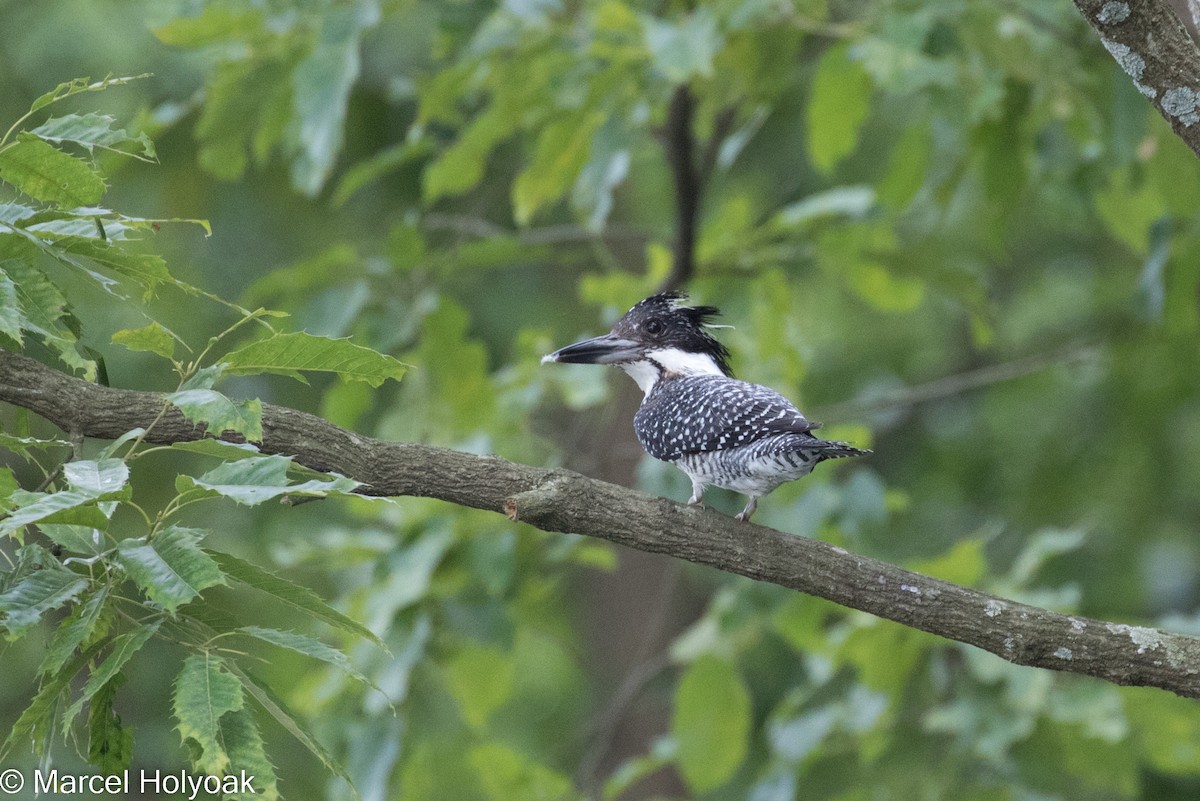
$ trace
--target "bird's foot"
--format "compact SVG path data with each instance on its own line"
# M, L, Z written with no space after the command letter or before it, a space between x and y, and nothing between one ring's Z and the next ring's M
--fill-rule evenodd
M756 509L758 499L755 497L751 497L746 506L740 513L735 516L735 519L743 522L748 521Z

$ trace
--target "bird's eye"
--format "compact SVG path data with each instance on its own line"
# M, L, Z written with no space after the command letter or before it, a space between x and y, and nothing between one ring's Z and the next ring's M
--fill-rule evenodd
M652 319L645 323L645 330L648 334L655 335L661 334L663 330L663 324L660 320Z

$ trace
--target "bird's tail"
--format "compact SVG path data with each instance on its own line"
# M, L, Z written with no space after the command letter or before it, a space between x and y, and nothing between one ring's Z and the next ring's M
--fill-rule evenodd
M873 452L869 450L856 448L848 443L839 441L834 441L818 440L817 445L819 449L818 461L830 459L863 456Z

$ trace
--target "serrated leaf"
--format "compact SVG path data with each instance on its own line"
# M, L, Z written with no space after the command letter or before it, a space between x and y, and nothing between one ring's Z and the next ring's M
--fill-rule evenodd
M55 708L61 701L73 678L91 659L98 649L97 645L78 655L57 673L45 678L31 701L11 728L8 735L0 749L0 759L7 758L16 745L26 746L32 742L33 751L40 757L44 755L48 741Z
M276 455L262 456L222 464L198 478L182 475L176 479L176 488L180 493L197 490L229 498L241 504L252 506L280 496L311 497L327 497L331 495L352 493L361 483L342 476L335 476L329 481L317 479L288 485L287 469L291 466L291 458Z
M58 523L40 523L38 529L56 544L71 553L94 555L100 553L105 542L104 533L99 529L88 526Z
M134 137L122 129L112 127L116 124L116 119L110 116L94 113L79 115L74 113L49 119L30 132L42 139L58 144L69 142L82 146L91 152L97 147L118 152L146 161L152 161L156 158L153 145L144 133Z
M7 591L0 595L0 611L4 616L0 623L7 631L8 639L15 640L35 625L46 611L58 608L78 598L90 583L84 578L65 569L48 567L33 572L23 578Z
M64 476L72 487L97 496L111 496L122 491L129 482L129 469L125 462L119 459L108 458L100 460L79 460L67 463L63 467Z
M112 707L116 692L124 681L123 675L119 675L101 689L91 701L88 717L88 762L107 775L119 774L130 766L132 758L132 730L122 726L121 718Z
M678 760L680 772L695 793L704 793L721 786L732 777L746 756L751 722L750 696L743 682L732 665L713 656L702 656L687 668L676 690L671 732L678 743Z
M226 713L242 709L244 704L241 681L230 671L224 659L217 655L207 652L188 657L176 679L173 700L173 710L178 723L177 728L185 745L190 739L199 747L199 753L193 763L206 773L221 774L228 768L231 759L220 742L220 720Z
M871 94L871 79L859 63L851 59L848 46L842 45L830 49L821 58L814 76L807 111L810 157L817 168L827 172L857 147L860 128L869 114Z
M148 543L140 539L126 539L118 543L117 559L128 574L151 600L172 614L179 606L192 600L204 589L224 582L224 577L217 565L198 545L205 532L178 526L168 526Z
M20 133L16 141L0 148L0 179L33 198L67 207L95 205L103 196L107 186L98 171L85 161L70 155L29 133Z
M242 682L244 688L262 708L311 753L318 758L327 769L347 782L354 797L357 801L361 799L348 774L338 761L327 751L311 733L274 693L270 688L254 676L243 671L235 664L229 667Z
M137 75L109 77L92 83L89 78L78 78L58 84L54 89L40 96L31 104L30 111L34 112L53 103L81 93L101 91L111 87L124 85L133 81L150 77L149 72Z
M118 636L112 639L110 653L90 674L79 696L63 714L63 729L67 730L85 703L89 701L109 683L115 679L125 665L133 656L158 630L162 622L159 618L148 624L144 624L135 630Z
M19 345L23 344L22 330L29 328L30 324L23 311L20 304L16 285L6 273L0 271L0 333L10 338Z
M262 455L256 446L251 443L234 443L205 438L207 439L173 443L169 446L174 450L190 452L218 458L224 461L230 461L255 457Z
M166 398L178 408L191 423L205 425L209 434L216 436L228 431L236 432L252 442L261 442L263 438L261 401L255 398L235 401L220 393L210 389L188 389L169 394Z
M76 605L69 617L62 621L52 636L38 671L39 675L48 676L56 674L66 665L77 649L86 644L96 630L109 595L108 586L102 586L82 603Z
M65 490L48 495L28 494L37 499L17 509L8 517L0 522L0 535L10 534L31 523L67 523L105 529L109 518L96 506L98 499L96 494L89 491L73 490Z
M275 801L279 796L274 767L267 757L261 735L252 715L247 708L228 712L220 718L220 738L229 757L231 773L242 771L254 777L250 783L253 789L252 793L225 794L223 798L241 801Z
M116 332L112 335L111 340L114 344L119 344L132 351L153 353L168 359L173 359L176 341L169 331L156 321L137 329L127 329Z
M65 258L73 266L84 267L69 257L76 256L83 257L113 273L129 278L145 288L148 299L160 283L176 283L167 268L165 260L157 254L136 252L110 242L76 237L61 239L53 250L58 255Z
M271 373L297 377L301 371L331 372L347 379L364 381L376 388L388 379L400 380L407 366L392 357L355 344L348 339L334 339L312 335L305 332L279 334L251 343L223 357L227 372L234 374L248 374Z
M310 589L296 584L251 563L229 554L215 551L205 551L214 560L225 575L268 594L284 603L307 613L339 629L370 640L386 650L385 644L369 629L330 606Z
M312 637L299 633L255 626L243 626L239 631L268 643L305 655L336 666L357 680L370 686L371 682L353 666L343 652Z

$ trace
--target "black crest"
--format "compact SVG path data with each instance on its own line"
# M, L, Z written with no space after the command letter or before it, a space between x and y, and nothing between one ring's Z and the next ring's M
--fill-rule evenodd
M705 329L720 312L715 306L685 306L687 295L677 290L654 295L637 303L614 325L613 334L663 348L675 347L688 352L709 354L727 376L733 376L728 361L730 354L727 348Z

